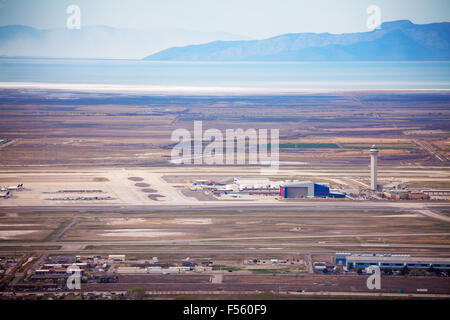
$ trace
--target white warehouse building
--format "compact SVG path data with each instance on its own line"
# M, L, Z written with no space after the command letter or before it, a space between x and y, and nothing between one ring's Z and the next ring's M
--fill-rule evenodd
M270 185L270 180L266 178L246 178L236 177L238 178L234 178L234 183L237 187L238 185L239 190L250 189L264 188L268 188Z
M277 189L281 186L280 185L284 183L283 181L271 181L267 178L258 178L246 177L242 178L240 177L236 177L238 178L234 178L234 184L239 190L252 189Z

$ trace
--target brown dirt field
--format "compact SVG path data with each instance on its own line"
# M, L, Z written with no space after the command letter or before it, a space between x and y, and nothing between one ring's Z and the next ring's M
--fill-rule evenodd
M216 128L220 130L240 128L280 128L280 143L295 142L315 143L411 143L418 138L428 141L442 150L448 156L448 130L450 94L445 93L369 92L348 92L321 94L306 94L282 97L163 97L147 96L145 105L137 105L127 101L125 105L112 105L107 94L103 95L105 102L101 99L80 106L77 99L87 99L83 93L72 92L74 100L49 100L44 91L41 96L25 92L3 90L2 94L6 99L9 94L19 95L22 101L12 105L0 104L0 139L7 139L12 142L0 149L0 164L7 165L77 165L81 166L108 165L144 165L167 164L173 144L170 138L173 130L180 128L192 129L194 120L203 120L203 128ZM281 161L297 161L331 165L338 164L363 165L365 154L356 150L338 149L302 149L297 152L282 150ZM421 148L413 150L399 150L394 154L387 150L380 153L380 158L386 165L425 164L439 164L438 160Z

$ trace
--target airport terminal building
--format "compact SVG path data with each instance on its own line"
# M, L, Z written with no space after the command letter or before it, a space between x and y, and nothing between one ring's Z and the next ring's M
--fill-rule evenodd
M370 266L378 266L382 269L400 270L406 267L409 269L427 269L432 268L438 270L450 270L450 258L415 257L412 257L408 255L375 254L362 254L340 253L336 253L336 264L345 265L349 270L354 269L364 269Z
M315 198L313 197L324 198L328 197L337 198L345 198L344 194L335 193L331 193L329 187L324 185L315 183L311 181L304 181L298 182L288 183L280 186L280 196L283 198Z

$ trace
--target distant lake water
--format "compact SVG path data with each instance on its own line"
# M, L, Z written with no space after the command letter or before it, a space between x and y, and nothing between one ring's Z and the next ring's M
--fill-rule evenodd
M259 88L331 89L450 89L450 62L284 62L164 62L129 60L99 60L0 58L0 82L22 82L43 83L131 85L168 86L203 86L226 87Z

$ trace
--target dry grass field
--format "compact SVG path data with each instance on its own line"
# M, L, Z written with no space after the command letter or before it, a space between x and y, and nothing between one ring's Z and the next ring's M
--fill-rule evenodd
M356 209L319 211L309 210L284 210L275 214L272 210L254 209L243 211L228 209L209 211L166 211L156 210L113 212L104 211L92 212L87 209L74 212L42 212L22 210L18 213L3 212L0 217L0 234L4 235L5 230L11 233L9 237L1 239L6 244L10 243L33 241L45 243L55 240L59 246L76 242L85 244L85 249L101 251L108 250L146 249L150 252L154 249L172 249L181 248L188 251L187 245L196 245L190 249L208 249L212 253L216 249L243 249L252 247L261 251L279 248L273 252L281 253L285 250L301 250L307 248L321 249L331 251L352 248L356 250L369 250L370 246L392 246L391 250L399 250L419 252L431 252L435 249L433 245L450 245L448 224L427 217L414 210L360 210ZM56 240L55 236L75 219L76 223ZM402 248L402 244L412 244L418 247L406 247ZM143 246L138 241L144 241L153 247Z
M38 91L18 91L3 89L0 104L0 138L9 142L0 146L0 164L4 166L27 165L73 165L82 166L105 165L135 165L144 166L167 164L173 143L170 139L172 131L178 128L193 129L193 120L203 120L203 129L214 128L221 130L237 128L280 128L281 161L306 162L310 164L361 165L365 163L370 145L374 143L380 144L380 160L387 165L408 165L447 164L450 150L448 132L450 93L404 92L347 92L323 94L306 94L295 96L219 96L215 97L189 96L150 96L90 93L74 93ZM422 141L443 157L444 161L438 159L426 148L418 143Z

